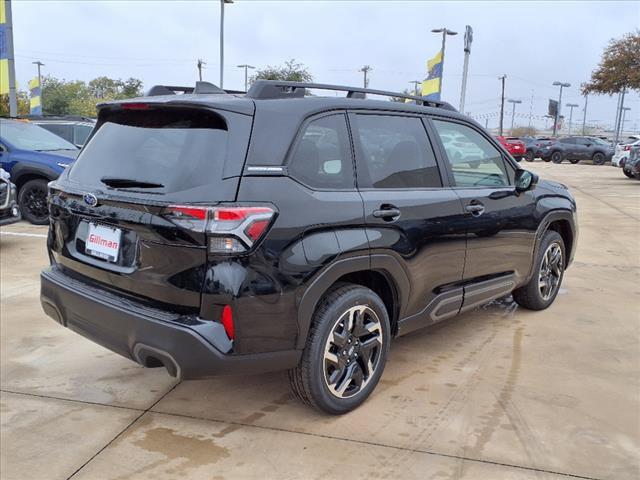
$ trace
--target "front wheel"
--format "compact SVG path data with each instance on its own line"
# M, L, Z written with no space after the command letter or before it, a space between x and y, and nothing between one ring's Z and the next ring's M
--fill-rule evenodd
M18 202L23 218L33 224L38 225L43 225L48 223L49 219L49 215L47 202L48 188L48 181L44 179L34 179L28 181L20 188L18 196Z
M556 298L562 282L565 268L565 246L562 237L555 231L550 230L545 233L541 242L535 261L535 270L528 283L513 291L513 298L522 307L533 310L543 310L550 306Z
M594 154L592 158L594 164L597 165L603 165L605 162L605 158L604 154L598 152Z
M623 168L623 173L629 178L634 178L634 176L631 171Z
M365 401L377 385L385 365L390 341L390 325L387 310L380 297L368 288L352 284L342 284L328 293L320 302L312 319L312 324L300 364L289 372L290 385L295 395L307 405L331 414L342 414L353 410Z
M551 157L551 161L556 164L560 164L563 160L563 156L561 152L560 151L556 151L552 153Z
M534 158L534 153L531 151L527 151L525 155L525 160L529 162L533 162L535 157Z

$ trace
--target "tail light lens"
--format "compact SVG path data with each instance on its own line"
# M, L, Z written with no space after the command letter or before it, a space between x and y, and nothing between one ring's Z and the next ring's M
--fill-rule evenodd
M205 233L208 238L209 253L241 253L249 250L265 235L275 216L275 210L269 206L239 206L207 207L174 205L167 208L164 214L165 218L182 227L193 231Z
M631 149L631 145L624 145L623 148L624 151L630 151Z
M229 305L225 305L222 311L221 318L221 322L229 339L234 341L235 334L235 330L233 317L233 313L231 308Z

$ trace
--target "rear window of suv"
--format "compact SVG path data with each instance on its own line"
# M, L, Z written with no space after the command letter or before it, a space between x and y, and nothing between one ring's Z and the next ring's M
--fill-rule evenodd
M222 180L225 159L228 150L229 134L225 120L214 112L203 110L170 108L172 109L126 110L114 112L106 116L70 171L69 180L85 185L107 186L115 180L145 183L145 187L130 187L129 191L144 188L145 192L163 194L182 192L202 186L213 187Z

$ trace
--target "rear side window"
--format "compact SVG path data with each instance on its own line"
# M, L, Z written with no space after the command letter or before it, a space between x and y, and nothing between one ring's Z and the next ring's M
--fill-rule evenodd
M358 114L357 119L357 130L363 155L364 165L358 167L360 187L368 188L391 189L441 187L442 185L434 153L420 118L383 115Z
M313 120L307 124L288 164L288 171L291 176L313 189L330 190L354 189L353 163L345 116L340 114L323 117Z
M561 141L559 142L566 144L576 144L576 139L574 138L563 138L559 140Z
M45 124L39 124L39 125L49 131L72 143L73 143L73 135L72 126L69 124L44 123Z
M89 126L85 125L74 125L73 129L74 129L74 143L77 145L84 145L87 139L93 128Z
M71 169L68 179L82 184L107 185L117 183L112 180L143 182L148 185L144 189L150 193L165 194L190 190L201 186L214 187L221 181L228 144L227 125L222 117L210 111L187 109L150 109L138 111L119 111L108 114Z

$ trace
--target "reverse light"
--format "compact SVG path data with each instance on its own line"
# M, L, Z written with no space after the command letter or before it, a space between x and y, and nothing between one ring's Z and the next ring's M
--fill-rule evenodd
M229 305L225 305L222 311L221 318L221 322L229 339L233 340L235 336L235 331L233 317L233 313L231 308Z

